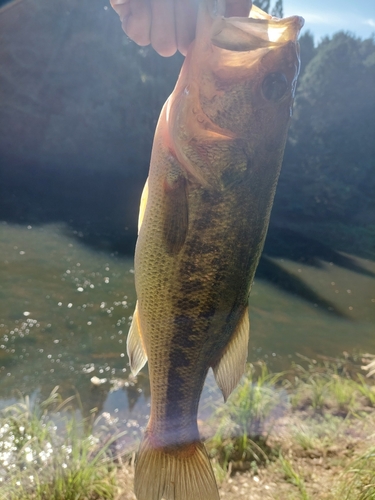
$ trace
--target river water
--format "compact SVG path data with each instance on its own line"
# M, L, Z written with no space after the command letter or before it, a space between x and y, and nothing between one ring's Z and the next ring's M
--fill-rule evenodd
M135 302L133 261L114 252L96 250L83 243L80 233L62 224L31 226L2 223L0 227L0 408L15 401L20 393L44 399L57 384L63 397L79 394L81 411L86 417L92 408L118 418L133 434L146 421L149 402L147 368L134 380L130 377L126 348L126 336ZM272 255L266 251L256 276L250 300L251 338L249 352L249 361L265 360L275 369L286 368L297 353L310 357L341 355L343 351L375 352L375 262L339 253L336 262L315 258L314 264ZM217 397L211 377L202 398ZM92 376L100 380L97 386L91 382Z

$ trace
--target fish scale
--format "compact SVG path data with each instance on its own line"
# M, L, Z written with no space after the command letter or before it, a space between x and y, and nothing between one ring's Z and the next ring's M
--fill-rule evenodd
M266 235L275 189L281 165L299 65L297 36L302 24L301 18L295 17L277 20L254 6L248 18L225 18L213 9L213 0L202 0L198 17L196 39L189 49L175 88L162 110L155 134L149 176L142 197L135 260L135 278L138 301L129 332L127 345L131 369L135 375L148 360L151 392L150 419L138 452L135 474L135 492L138 500L218 500L218 493L212 469L204 446L200 441L197 423L198 403L208 371L211 367L225 400L243 375L247 355L249 332L248 303L251 287Z

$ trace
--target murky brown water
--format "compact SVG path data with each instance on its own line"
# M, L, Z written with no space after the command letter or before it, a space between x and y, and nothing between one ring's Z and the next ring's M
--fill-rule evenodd
M128 380L129 370L126 352L126 336L135 301L133 261L117 255L93 250L82 243L78 234L69 233L64 226L48 225L37 227L12 225L3 223L0 227L0 407L14 400L18 392L44 398L58 384L63 397L79 392L84 414L96 406L100 412L108 412L129 427L129 432L137 432L138 422L143 423L147 420L148 390L147 369L142 373L135 384ZM345 351L375 352L375 262L353 257L354 270L323 261L315 266L278 258L267 258L272 265L276 265L292 279L302 283L312 297L319 296L319 303L289 293L265 280L256 278L251 297L251 339L249 353L249 360L266 359L275 370L288 366L296 352L312 358L321 355L336 356ZM205 389L202 408L207 407L207 401L218 397L211 378ZM90 381L93 376L106 380L96 388Z

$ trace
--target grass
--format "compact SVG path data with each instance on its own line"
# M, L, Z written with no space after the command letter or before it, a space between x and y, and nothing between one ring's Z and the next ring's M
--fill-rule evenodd
M375 448L372 448L364 454L352 462L345 472L344 476L345 480L344 482L345 486L341 489L340 496L343 500L375 500Z
M363 395L367 402L369 406L374 407L375 407L375 386L369 386L367 382L363 375L359 374L358 373L359 384L357 385L359 392Z
M346 360L334 362L313 363L305 359L305 365L294 365L288 372L270 373L263 362L248 366L246 376L225 405L216 410L212 418L216 432L206 443L219 484L235 473L245 471L253 477L263 477L264 471L279 471L278 479L292 489L285 498L344 500L375 500L375 394L374 385ZM29 397L20 397L18 402L0 412L0 500L118 500L119 482L113 449L115 440L122 436L115 427L99 427L94 410L90 419L81 422L69 407L70 400L62 401L56 387L47 399L38 403L32 402ZM313 466L314 459L327 465L327 469L338 467L342 474L334 473L330 476L335 485L328 484L328 491L333 490L332 496L316 496L316 491L311 491L311 479L314 475ZM363 445L359 454L352 442L363 443L368 442L367 450ZM312 469L308 470L310 461Z
M293 485L296 486L300 494L301 500L309 500L310 497L308 495L305 487L305 483L299 472L296 471L291 462L291 461L286 458L281 454L279 456L279 462L283 472L285 479Z
M275 390L275 385L283 374L270 374L265 363L261 363L257 366L249 365L243 382L230 397L226 405L218 410L213 418L218 424L216 433L209 442L208 446L211 456L216 458L223 469L227 470L230 463L233 470L242 470L250 468L255 469L258 464L267 463L273 451L267 444L267 436L271 429L274 420L284 404L282 392Z
M56 387L46 400L36 404L31 404L29 397L20 398L19 402L0 412L0 500L93 500L101 498L111 499L115 498L116 486L115 476L116 472L111 451L111 445L118 436L102 439L102 435L93 435L94 422L79 422L74 414L68 410L69 400L62 402ZM58 412L65 408L63 415ZM106 437L110 433L107 428Z
M358 371L353 375L349 373L342 360L338 364L330 362L326 362L321 365L309 365L307 369L299 365L294 365L292 371L294 377L292 381L286 381L286 386L291 394L291 403L294 410L299 410L308 409L313 413L323 414L327 410L332 414L345 416L349 414L355 414L361 408L365 406L375 407L375 387Z
M375 391L369 380L359 373L359 366L355 370L346 359L333 362L314 363L309 362L307 366L293 365L290 371L276 374L269 373L265 364L250 365L242 383L228 400L227 405L216 411L213 418L217 429L215 434L206 444L214 461L219 482L238 471L250 471L254 476L272 462L282 473L283 479L297 488L295 494L302 500L315 499L316 492L309 493L304 477L304 460L321 460L343 469L345 463L348 469L342 480L345 485L350 475L352 495L344 487L343 492L329 499L341 498L349 500L375 500L375 454L374 450L351 462L353 456L352 443L359 429L363 429L367 414L374 406Z
M320 423L315 426L315 422L307 421L297 426L292 432L293 439L296 445L300 446L301 449L305 451L314 450L320 450L324 449L329 446L332 442L327 432L325 432L325 426Z

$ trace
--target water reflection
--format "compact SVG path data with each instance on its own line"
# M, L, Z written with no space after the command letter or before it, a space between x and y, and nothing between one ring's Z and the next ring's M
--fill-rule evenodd
M3 398L10 394L15 387L24 392L29 392L39 385L40 379L48 379L48 386L42 396L48 396L51 384L60 385L62 391L69 391L73 386L90 393L90 378L87 373L87 364L94 367L93 375L111 377L126 374L125 339L130 315L134 306L134 286L131 260L120 259L114 254L97 253L74 242L56 225L36 228L2 225L0 229L1 275L0 336L0 371L2 379L1 390Z
M257 277L263 279L269 280L274 285L280 288L284 291L293 294L314 304L315 307L320 306L330 313L337 314L335 315L349 319L349 316L332 302L323 298L320 294L316 292L304 282L302 278L294 275L279 264L271 259L267 255L263 255L257 270Z
M83 167L79 169L52 169L48 171L34 166L25 167L20 171L12 168L2 171L2 195L0 199L0 220L35 228L43 224L60 224L60 233L73 243L84 244L96 251L111 252L118 257L128 257L133 255L136 237L136 225L140 194L143 186L144 178L129 178L129 174L114 171L110 172L95 172ZM319 290L313 290L300 276L296 276L280 264L280 259L296 262L320 269L327 263L361 274L374 277L374 271L365 266L357 259L336 250L318 240L304 234L289 223L275 223L276 216L271 221L264 252L257 273L257 277L269 281L285 292L296 295L336 315L348 317L347 311L320 294ZM24 264L17 262L17 267Z
M349 256L339 252L318 240L307 236L296 230L286 226L271 225L267 238L265 248L265 253L272 257L277 257L291 260L309 265L318 268L324 267L324 261L361 274L374 277L375 273L359 263L359 261Z

